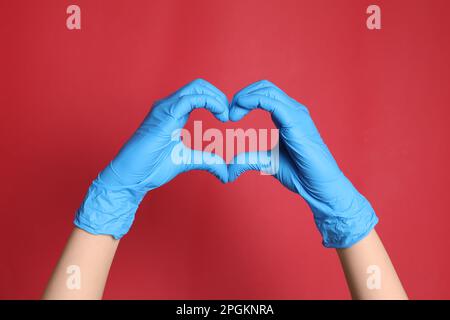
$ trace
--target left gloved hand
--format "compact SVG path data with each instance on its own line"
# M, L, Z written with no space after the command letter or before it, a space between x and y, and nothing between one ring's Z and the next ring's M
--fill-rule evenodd
M134 219L135 213L139 204L147 192L166 183L181 173L193 170L205 170L213 174L225 184L228 179L227 167L223 159L216 155L187 148L180 139L180 130L187 122L190 112L197 108L204 108L210 111L218 119L224 122L228 120L228 102L226 97L221 91L205 80L198 79L190 83L168 97L155 103L151 111L134 134L110 163L99 175L90 187L83 203L78 211L74 222L76 226L93 234L109 234L118 239L128 232Z

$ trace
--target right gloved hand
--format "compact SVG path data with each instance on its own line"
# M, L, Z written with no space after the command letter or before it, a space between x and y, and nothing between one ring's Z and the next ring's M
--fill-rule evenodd
M248 170L266 171L273 174L284 186L300 195L306 200L313 212L316 224L323 237L323 243L326 247L341 248L349 247L363 238L373 229L378 220L370 204L354 187L340 170L329 150L323 141L306 108L290 97L269 81L259 81L243 89L235 95L230 107L230 120L237 122L253 109L259 108L271 112L273 121L279 130L280 137L279 146L279 163L278 170L272 171L276 166L272 161L277 158L272 155L267 156L266 152L239 154L228 167L229 181L234 181L239 175Z
M166 183L181 173L192 170L205 170L213 174L225 184L228 179L227 167L223 159L216 155L195 150L188 149L181 140L179 129L183 128L188 119L190 112L197 108L204 108L210 111L218 119L224 122L228 120L228 102L226 96L218 89L206 81L199 79L190 83L163 100L157 101L141 125L112 161L99 175L90 187L83 203L77 212L74 223L78 227L92 234L108 234L118 239L128 232L134 219L135 213L139 204L147 192ZM177 157L175 162L173 156Z

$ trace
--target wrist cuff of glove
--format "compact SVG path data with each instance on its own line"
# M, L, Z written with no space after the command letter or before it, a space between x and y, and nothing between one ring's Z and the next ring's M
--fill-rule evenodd
M111 186L107 185L97 178L91 185L80 208L78 209L73 223L78 227L92 234L99 235L97 234L112 235L115 239L119 239L128 232L134 220L136 210L148 190L142 184L127 186Z
M350 247L366 237L379 221L371 205L360 193L353 204L357 208L351 208L350 212L341 213L326 217L322 217L319 215L315 215L315 220L323 238L323 245L328 248L346 248Z

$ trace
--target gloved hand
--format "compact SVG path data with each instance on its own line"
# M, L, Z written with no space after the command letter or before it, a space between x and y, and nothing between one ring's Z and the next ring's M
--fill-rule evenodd
M231 121L238 121L255 108L260 108L271 113L273 121L279 130L279 166L274 175L284 186L302 196L306 201L312 210L316 224L323 237L323 243L325 247L344 248L351 246L366 236L374 227L378 221L377 217L369 202L359 193L341 171L317 130L306 107L291 98L269 81L259 81L243 89L236 94L231 102L229 116ZM233 181L242 173L248 170L270 171L276 167L273 162L275 158L273 154L268 156L265 152L238 154L228 167L229 181Z
M151 111L134 134L110 163L99 175L90 187L83 203L77 212L74 223L78 227L92 234L108 234L118 239L128 232L134 219L135 213L139 204L147 192L166 183L181 173L192 170L206 170L213 174L225 184L228 178L227 167L223 159L219 156L204 152L191 150L184 145L180 136L181 129L187 122L190 112L197 108L206 108L218 119L223 122L228 121L228 102L226 96L218 89L206 81L200 79L192 82L168 97L155 103Z

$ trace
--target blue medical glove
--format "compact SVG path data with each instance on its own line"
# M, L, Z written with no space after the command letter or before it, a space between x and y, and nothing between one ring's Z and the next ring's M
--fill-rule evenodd
M213 174L223 182L227 182L228 177L226 164L222 158L213 154L192 150L186 147L181 140L180 132L188 119L190 112L197 108L204 108L210 111L218 119L224 122L228 120L228 102L226 96L214 86L203 80L195 80L168 97L155 103L151 111L134 134L123 147L118 154L100 174L90 187L82 205L77 212L74 223L78 227L92 234L106 234L118 239L128 232L134 219L135 213L141 201L147 192L166 183L181 173L192 170L205 170Z
M229 116L231 121L238 121L253 109L258 108L265 110L271 113L273 121L279 130L279 166L275 165L274 148L269 156L264 152L239 154L228 167L229 181L233 181L242 173L248 170L256 170L269 172L275 168L274 175L284 186L303 197L312 210L316 224L323 238L323 243L325 247L344 248L351 246L366 236L374 227L379 220L370 204L355 188L341 171L321 137L309 114L307 108L288 96L273 84L268 81L259 81L243 89L235 95L230 106L230 112Z

